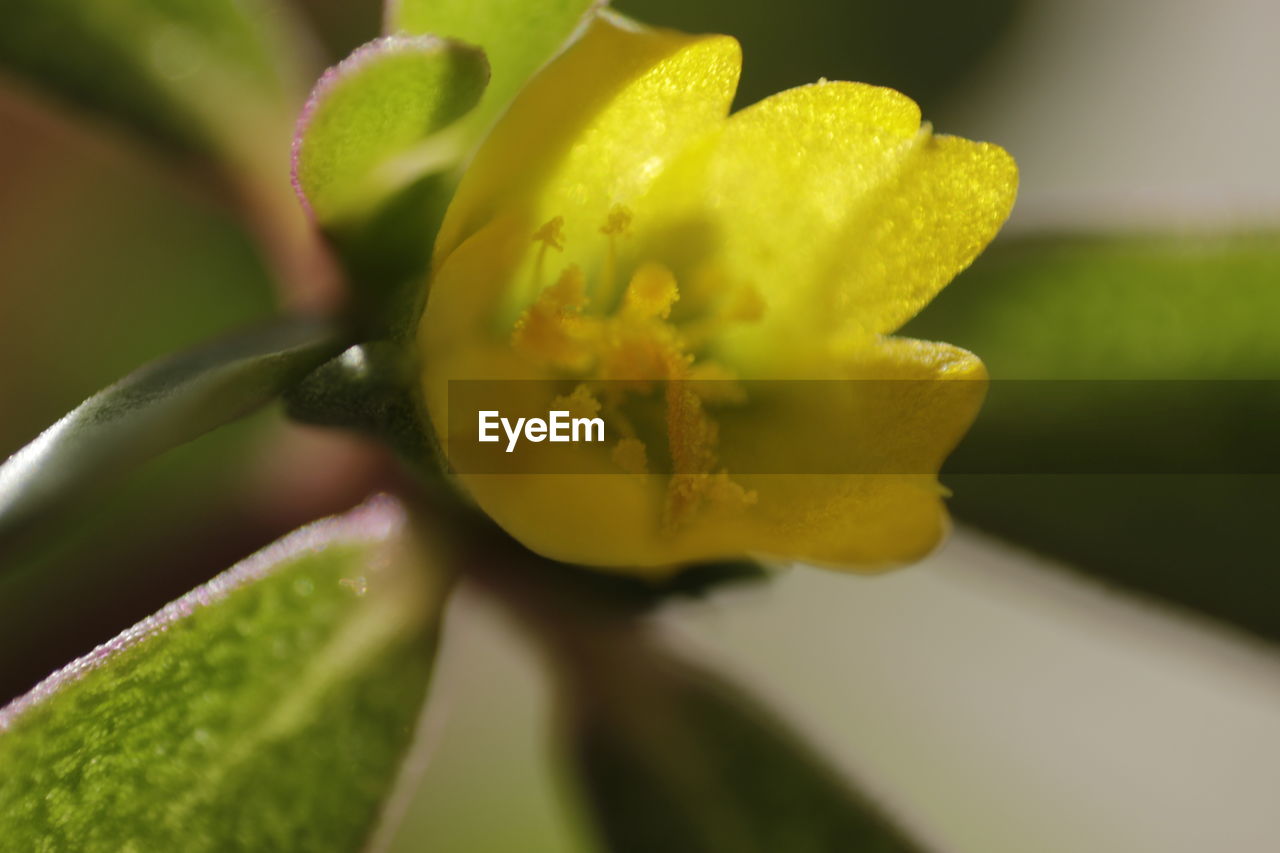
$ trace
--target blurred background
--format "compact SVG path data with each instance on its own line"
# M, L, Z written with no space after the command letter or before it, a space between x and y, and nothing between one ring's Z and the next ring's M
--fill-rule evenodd
M1034 418L1000 397L999 385L965 449L972 466L948 478L958 527L950 543L922 565L878 578L846 577L795 567L770 584L730 590L662 613L660 630L676 647L734 673L922 837L970 852L1268 850L1280 845L1280 606L1280 476L1248 473L1277 424L1253 422L1246 404L1186 440L1221 450L1222 469L1120 475L985 474ZM1207 396L1230 381L1280 379L1280 170L1276 165L1279 7L1271 0L880 0L764 2L632 0L615 5L648 23L738 35L746 53L740 104L822 77L888 84L916 98L938 130L1000 143L1019 160L1023 186L1012 221L994 246L906 331L976 350L997 378L1201 380ZM148 359L310 298L276 286L281 259L266 256L237 217L230 193L194 163L0 75L0 457L9 455L79 401ZM27 571L0 581L0 698L7 698L293 526L352 505L393 476L380 452L350 437L289 425L272 410L152 463L117 496L81 511L73 536L38 553ZM480 599L464 594L452 607L427 720L423 781L393 850L591 850L593 845L554 749L554 703L538 664ZM380 6L366 0L301 0L293 11L319 34L303 51L317 71L379 33ZM1068 450L1105 413L1084 403L1071 416L1033 425L1033 438ZM1150 445L1151 434L1108 420L1117 454ZM287 197L287 171L269 193Z

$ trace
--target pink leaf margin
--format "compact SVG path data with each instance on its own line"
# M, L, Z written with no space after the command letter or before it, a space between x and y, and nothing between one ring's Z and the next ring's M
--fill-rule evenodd
M290 152L290 180L296 196L310 220L315 223L314 209L300 181L300 162L306 133L326 97L342 82L384 56L410 52L430 54L447 47L448 40L434 35L410 35L396 34L379 37L357 48L343 60L327 69L317 81L303 106L296 124Z
M23 714L69 685L102 666L115 655L162 633L200 609L222 602L235 590L268 576L279 566L293 559L339 544L372 544L384 541L398 533L406 524L406 513L400 503L388 495L377 495L347 513L319 520L298 529L255 553L133 626L47 677L28 692L0 709L0 735L12 728Z

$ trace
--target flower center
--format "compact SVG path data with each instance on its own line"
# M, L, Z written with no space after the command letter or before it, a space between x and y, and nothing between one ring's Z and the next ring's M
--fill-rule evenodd
M655 261L641 262L632 271L620 299L616 295L618 243L628 233L633 216L627 208L615 205L599 230L607 240L597 282L591 289L580 266L567 264L551 285L543 285L549 253L564 249L563 217L554 217L534 232L533 240L539 244L534 269L537 298L515 321L510 343L519 354L581 381L572 394L557 399L554 404L580 417L603 411L623 436L612 449L613 462L625 473L647 474L654 452L669 455L670 471L664 516L667 527L676 528L698 511L736 509L754 503L757 496L732 481L717 454L718 426L707 410L707 404L741 399L742 393L731 372L713 359L697 355L726 324L757 321L765 308L757 292L749 287L710 302L723 307L677 324L670 317L680 294L676 276L668 266ZM651 417L657 405L661 417ZM645 427L656 421L661 428Z

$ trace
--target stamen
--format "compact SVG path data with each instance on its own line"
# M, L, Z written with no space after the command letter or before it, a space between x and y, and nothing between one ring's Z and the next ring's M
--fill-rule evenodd
M623 313L637 319L658 319L665 320L669 317L672 307L679 297L679 292L674 274L666 267L660 264L651 262L641 265L633 274L624 298Z
M557 396L553 401L553 408L567 410L572 418L596 417L601 410L602 404L585 384L579 384L570 394Z
M542 248L553 248L559 251L563 251L564 245L562 232L564 224L564 216L555 216L536 230L532 236L533 241L542 243Z
M618 441L611 454L613 462L625 473L638 474L643 474L648 472L646 447L643 442L635 438L623 438Z
M585 278L580 267L574 263L565 268L557 282L540 294L539 301L560 312L581 312L585 307L587 302Z
M600 228L600 232L608 237L608 241L598 294L598 304L606 307L611 305L616 291L616 283L618 256L618 238L627 234L632 220L632 213L623 205L614 205L610 210L604 223Z
M718 431L715 422L708 416L698 395L684 381L673 381L668 383L666 391L667 431L674 474L705 474L714 470L716 459L714 450L718 437Z
M758 502L758 493L754 490L745 489L722 470L716 473L700 474L678 474L673 476L668 485L664 523L669 531L677 529L701 510L728 512L733 513Z
M562 252L564 248L564 242L562 232L564 221L563 216L555 216L536 230L532 236L532 241L540 243L534 265L532 285L535 290L542 289L544 280L544 270L545 260L548 249L554 249Z
M595 348L591 345L594 329L592 320L581 315L586 304L585 280L580 267L573 265L567 267L555 284L543 290L534 303L517 320L512 333L512 346L529 356L563 368L585 370L591 363Z
M629 209L622 205L614 205L610 210L605 223L600 229L601 233L608 235L621 235L628 233L632 218L632 214Z
M621 204L613 206L599 230L609 240L597 280L588 292L586 277L578 265L569 265L552 286L541 287L542 266L548 250L564 251L563 216L553 217L532 235L539 244L534 276L539 295L517 320L510 339L514 348L554 368L576 372L585 382L554 401L554 407L569 410L574 417L594 417L603 411L619 437L610 454L619 471L636 474L649 473L647 436L640 435L625 411L638 394L661 406L666 443L672 467L666 490L664 524L671 532L704 511L735 512L755 502L756 496L733 481L721 464L718 449L719 427L706 406L741 403L746 392L730 373L714 361L694 358L700 345L728 324L759 321L767 308L760 292L750 285L735 285L721 278L699 298L696 278L690 291L695 304L689 307L700 319L671 322L672 308L682 296L674 271L660 263L646 262L636 267L619 299L617 295L618 238L629 233L633 213ZM665 383L662 402L652 398L655 381ZM587 383L602 379L598 397ZM586 314L589 294L596 313Z

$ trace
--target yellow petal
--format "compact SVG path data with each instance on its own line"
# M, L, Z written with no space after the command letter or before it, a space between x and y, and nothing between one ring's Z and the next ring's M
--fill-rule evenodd
M986 393L986 373L974 355L946 344L891 338L862 343L826 375L833 381L768 383L780 396L761 407L767 415L749 424L736 423L731 412L720 415L719 459L737 483L757 496L732 532L724 531L720 544L726 551L736 541L749 543L748 553L807 561L861 571L885 568L915 560L936 547L948 526L937 470L972 422ZM734 470L761 471L771 465L783 471L833 471L829 474L733 474ZM760 384L747 383L748 396Z
M1009 214L1016 192L1017 174L1012 159L999 147L930 133L913 101L891 90L856 83L822 83L782 92L731 117L719 135L688 151L642 203L652 220L683 221L685 234L696 234L696 250L673 239L668 250L686 259L676 275L688 279L711 267L722 279L757 291L765 306L759 323L742 325L726 334L718 352L742 369L769 368L781 342L818 341L857 330L870 334L890 333L911 317L984 248ZM650 238L648 252L665 238Z
M529 83L476 155L450 207L436 242L436 260L440 260L492 219L515 213L539 225L555 217L563 217L564 260L595 264L607 243L606 226L618 224L610 211L643 193L664 168L691 140L716 126L728 114L742 60L737 42L728 36L692 36L674 31L646 28L606 14L596 18L581 38Z
M834 253L828 274L834 313L845 321L845 329L881 333L893 332L917 314L936 294L981 253L1010 215L1017 191L1017 168L1012 158L999 146L939 134L927 138L894 180L884 186L846 227L847 250Z

